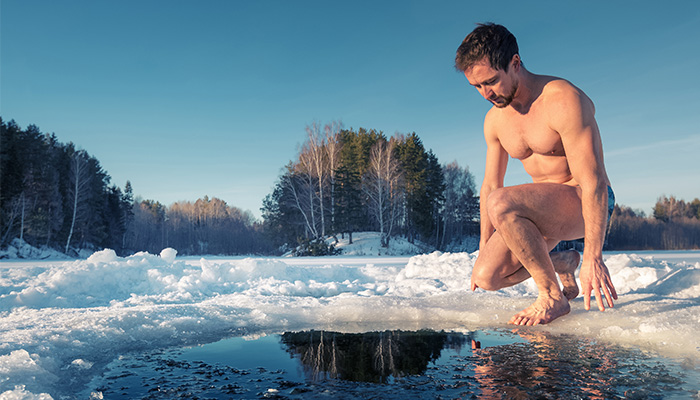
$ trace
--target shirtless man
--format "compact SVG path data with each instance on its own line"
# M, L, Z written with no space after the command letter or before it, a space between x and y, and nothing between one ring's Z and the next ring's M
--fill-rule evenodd
M504 27L490 23L480 25L466 37L457 52L455 68L464 72L467 79L493 106L485 116L484 131L487 149L484 181L480 190L481 206L481 228L480 251L473 270L471 281L472 289L497 290L517 284L532 277L538 288L538 296L535 302L511 318L509 323L519 325L533 325L548 323L570 311L569 302L580 292L574 277L581 256L575 251L549 253L560 241L584 238L583 259L579 276L584 296L584 308L589 311L592 291L601 311L605 310L603 294L610 308L617 295L602 256L602 248L614 197L604 166L602 145L592 102L582 91L567 81L556 77L533 74L523 67L515 37ZM504 188L504 178L509 156L521 160L533 183ZM563 291L557 281L557 273L562 283Z

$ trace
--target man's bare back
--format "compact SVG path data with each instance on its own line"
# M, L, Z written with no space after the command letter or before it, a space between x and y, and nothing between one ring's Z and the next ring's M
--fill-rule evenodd
M468 43L471 35L510 35L505 42L515 40L506 29L496 25L482 25L466 38L459 50L457 60L470 84L494 105L485 118L484 131L487 148L485 175L481 191L481 232L480 251L472 276L472 288L480 287L491 291L510 286L532 277L539 288L538 298L532 305L514 316L510 322L515 324L530 325L549 322L569 312L569 301L579 293L574 274L579 262L578 253L549 253L559 241L585 237L585 246L580 277L583 288L585 308L589 310L591 291L595 294L600 311L604 310L602 295L606 296L609 307L617 296L602 258L602 247L607 221L607 200L609 181L604 168L602 147L592 102L582 91L563 79L532 74L523 67L515 44L496 57L479 53L482 47ZM508 156L520 159L533 180L532 184L505 188L503 184ZM557 273L564 286L563 290L558 286ZM501 63L495 67L491 64L493 59ZM477 42L489 42L480 37ZM505 43L502 38L493 42Z

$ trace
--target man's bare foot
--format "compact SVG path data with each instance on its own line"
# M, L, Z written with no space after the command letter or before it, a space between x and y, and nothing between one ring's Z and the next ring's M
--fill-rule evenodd
M520 325L535 325L548 323L559 317L565 315L570 312L570 306L568 300L563 296L558 299L549 297L539 296L535 302L528 307L517 314L510 319L509 324Z
M563 287L562 291L568 300L572 300L578 296L579 292L579 288L576 282L575 273L580 261L581 255L575 250L564 251L551 253L551 257L555 271L558 275Z

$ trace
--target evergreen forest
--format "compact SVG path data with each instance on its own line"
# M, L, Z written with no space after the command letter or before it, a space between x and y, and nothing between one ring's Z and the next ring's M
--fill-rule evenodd
M279 254L292 250L298 255L334 254L332 239L347 235L351 242L353 232L374 231L379 233L383 246L389 246L392 239L400 237L422 245L426 251L472 251L469 245L479 233L479 203L474 178L467 168L455 163L441 164L432 150L427 150L416 133L387 135L372 129L344 129L339 122L307 125L305 139L296 158L286 164L263 203L261 222L249 212L227 204L223 200L206 196L193 202L183 201L166 206L156 200L137 197L129 181L121 188L113 183L96 158L74 144L59 142L55 134L43 133L35 124L23 129L13 121L0 120L0 250L19 240L39 248L50 248L72 256L79 256L81 252L110 248L123 255L144 251L156 254L166 247L174 247L181 255L223 254ZM651 216L618 204L611 219L606 250L673 249L700 249L700 199L686 201L662 195L658 200Z
M220 199L205 197L194 202L177 202L168 207L155 200L145 200L135 197L130 182L126 182L123 188L111 183L111 179L98 160L72 143L64 144L58 141L55 134L42 133L35 124L22 129L13 121L6 122L0 119L0 250L19 240L38 248L50 248L72 256L78 256L82 250L93 251L109 248L124 256L143 250L157 255L165 247L173 247L181 254L244 254L267 253L271 249L262 236L261 224L249 213L228 205Z

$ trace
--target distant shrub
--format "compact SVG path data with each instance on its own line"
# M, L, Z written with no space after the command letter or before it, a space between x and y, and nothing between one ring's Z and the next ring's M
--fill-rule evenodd
M304 239L296 249L294 250L293 255L298 257L307 256L323 256L338 255L342 253L342 249L336 249L333 243L328 244L323 240L319 239L311 240Z

